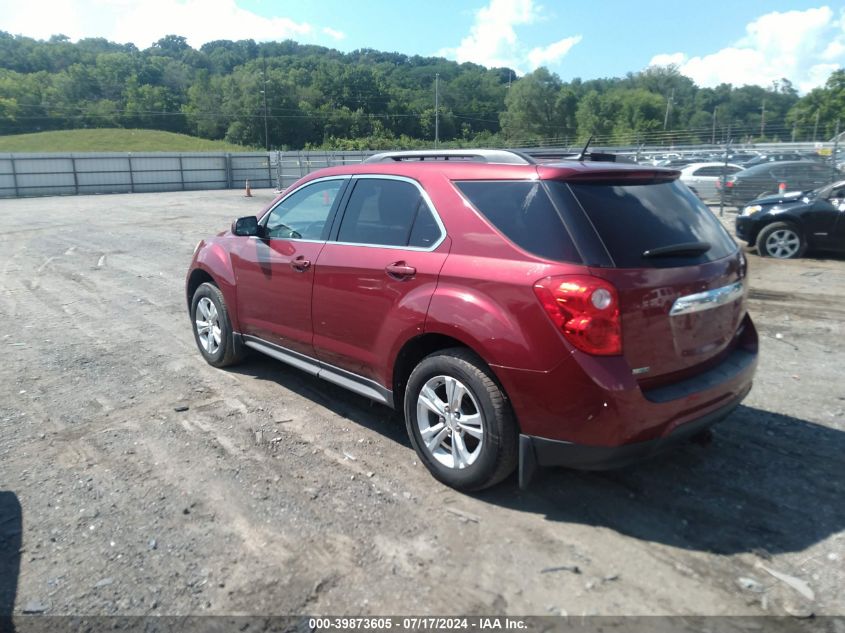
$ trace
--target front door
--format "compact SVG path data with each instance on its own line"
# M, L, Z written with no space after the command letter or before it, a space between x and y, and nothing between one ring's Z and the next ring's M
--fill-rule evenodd
M313 356L311 317L311 299L314 277L314 266L328 236L334 211L339 201L341 191L348 178L324 179L307 184L284 198L260 222L260 237L242 238L243 242L234 250L233 265L237 279L238 313L242 334L254 336L297 352Z
M845 185L834 188L831 193L828 201L836 212L836 219L831 232L831 238L829 247L841 252L845 252Z

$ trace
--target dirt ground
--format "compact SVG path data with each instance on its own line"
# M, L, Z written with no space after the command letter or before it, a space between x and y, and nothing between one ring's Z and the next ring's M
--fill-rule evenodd
M231 371L215 370L203 361L195 347L183 297L184 274L197 240L260 208L273 194L227 191L0 200L0 497L0 612L62 614L607 614L845 614L845 382L841 373L845 349L845 260L833 258L775 261L750 255L751 311L761 335L761 362L755 387L743 406L717 428L711 446L690 445L648 463L604 474L548 470L524 493L513 479L482 494L462 495L435 482L416 459L397 413L261 356Z

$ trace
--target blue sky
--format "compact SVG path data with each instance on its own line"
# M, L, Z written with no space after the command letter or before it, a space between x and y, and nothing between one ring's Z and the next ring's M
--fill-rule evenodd
M145 47L166 33L184 34L194 47L213 39L289 39L333 47L345 51L367 48L421 55L436 55L488 65L510 65L523 74L542 64L565 79L618 76L647 67L651 63L674 63L700 85L714 85L722 81L765 85L785 75L803 92L823 82L833 69L845 65L845 6L830 3L795 0L761 0L655 3L615 0L598 3L527 0L435 0L410 2L402 0L298 0L292 3L267 0L65 0L59 4L51 0L0 0L0 30L42 38L60 32L73 38L98 36Z

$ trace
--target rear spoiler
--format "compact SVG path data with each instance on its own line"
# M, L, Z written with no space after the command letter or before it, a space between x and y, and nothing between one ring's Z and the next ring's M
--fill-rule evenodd
M540 163L560 161L572 161L609 162L628 163L635 164L634 160L628 156L615 154L606 152L589 152L583 153L554 151L535 150L525 152Z
M572 183L616 185L651 184L671 182L678 179L681 171L655 168L649 169L645 168L621 169L604 169L598 168L585 171L571 171L564 163L554 165L541 165L538 169L542 178L546 179L559 180Z

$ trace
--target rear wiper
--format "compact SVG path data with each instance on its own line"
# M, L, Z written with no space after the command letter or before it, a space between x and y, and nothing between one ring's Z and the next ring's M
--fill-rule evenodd
M696 256L701 255L710 250L711 244L707 242L690 242L672 245L646 250L642 255L643 258L665 257L684 256Z

